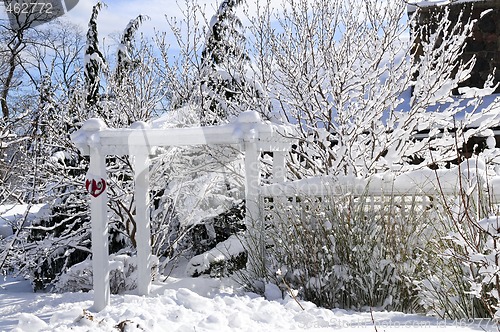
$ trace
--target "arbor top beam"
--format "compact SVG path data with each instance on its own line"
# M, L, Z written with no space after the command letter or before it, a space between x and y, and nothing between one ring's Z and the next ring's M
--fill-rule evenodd
M181 146L226 144L230 145L239 145L243 147L244 143L249 142L256 143L258 149L262 151L286 151L291 149L291 145L297 141L294 137L295 126L287 125L281 125L262 120L259 114L254 111L247 111L242 113L232 123L216 126L177 128L158 129L152 128L145 122L135 122L129 128L121 129L108 128L102 119L94 118L87 120L80 129L72 134L71 138L74 143L84 155L90 155L90 147L99 147L103 154L128 154L132 149L143 148L150 149L155 147Z

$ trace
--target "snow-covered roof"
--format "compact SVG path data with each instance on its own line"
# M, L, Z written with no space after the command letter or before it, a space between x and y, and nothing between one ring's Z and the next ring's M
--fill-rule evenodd
M485 127L492 128L500 128L500 94L493 93L476 99L471 96L450 96L448 101L431 106L426 109L427 112L434 112L441 113L452 108L459 109L455 116L446 120L450 122L449 127L451 128L457 125L456 122L464 121L467 128L481 128ZM410 112L412 106L410 102L411 98L410 92L406 91L402 96L403 101L399 106L397 111L404 112ZM426 126L417 128L424 131L432 128Z
M13 234L13 228L12 226L16 224L18 220L22 219L26 215L29 222L38 217L42 217L49 212L47 204L36 204L32 205L22 204L18 204L16 205L0 205L0 238L5 238Z
M424 7L439 6L453 4L467 3L474 2L484 2L487 0L414 0L408 2L408 12L414 12L417 8L418 7Z

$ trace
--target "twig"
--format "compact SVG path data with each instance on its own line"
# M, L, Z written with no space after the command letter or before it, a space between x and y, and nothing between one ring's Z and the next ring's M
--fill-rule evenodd
M370 313L373 326L374 326L375 332L379 332L378 331L374 318L373 313L373 309L374 308L370 307Z
M293 291L283 277L283 280L282 280L287 289L288 289L289 293L294 300L299 306L304 312L305 310L306 309L302 306L293 292Z

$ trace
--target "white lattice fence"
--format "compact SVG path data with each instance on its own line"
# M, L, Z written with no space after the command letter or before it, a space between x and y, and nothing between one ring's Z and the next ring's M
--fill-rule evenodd
M294 217L309 218L315 215L321 216L321 209L325 214L330 204L335 204L340 208L350 200L362 201L363 209L368 213L382 214L403 219L418 213L425 213L438 204L442 205L466 197L477 205L488 206L489 210L493 212L499 210L500 202L500 176L488 175L484 163L474 160L469 160L451 169L439 170L424 169L407 172L399 175L389 172L374 175L367 179L363 179L352 177L318 177L289 182L275 183L261 187L260 192L260 202L262 217L269 220L280 218L285 218L287 214L294 214Z

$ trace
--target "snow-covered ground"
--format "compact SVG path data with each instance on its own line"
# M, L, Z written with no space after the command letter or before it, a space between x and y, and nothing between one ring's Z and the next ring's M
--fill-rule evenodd
M66 293L62 294L42 293L33 293L27 281L10 278L2 278L0 285L0 331L132 331L318 331L490 331L499 331L490 321L446 321L425 317L394 312L373 312L373 319L372 314L341 310L330 310L319 308L309 302L300 301L301 306L290 297L270 301L255 294L242 292L236 283L227 279L222 280L206 278L177 278L171 277L164 283L154 284L151 296L146 297L129 294L111 296L111 305L98 313L90 311L92 304L92 293Z

